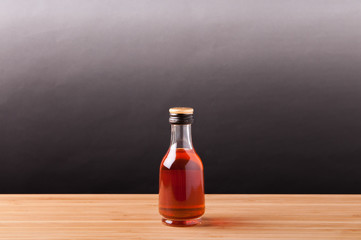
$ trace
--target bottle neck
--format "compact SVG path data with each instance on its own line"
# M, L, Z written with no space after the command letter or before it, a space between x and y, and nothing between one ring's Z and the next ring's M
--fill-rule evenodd
M183 125L177 124L171 124L171 138L170 149L184 148L185 149L193 149L192 139L191 130L191 124L181 124Z

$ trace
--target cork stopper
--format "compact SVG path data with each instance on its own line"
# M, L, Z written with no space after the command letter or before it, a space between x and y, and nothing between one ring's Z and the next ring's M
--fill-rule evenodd
M170 108L169 111L170 114L193 114L194 110L193 108L185 107L173 107L175 108Z

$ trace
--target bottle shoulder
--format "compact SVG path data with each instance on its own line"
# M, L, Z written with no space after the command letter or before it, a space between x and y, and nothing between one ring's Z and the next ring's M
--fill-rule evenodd
M203 165L201 160L197 153L192 149L188 149L179 148L175 149L169 149L162 160L160 168L166 170L175 170L179 169L188 170L203 170Z

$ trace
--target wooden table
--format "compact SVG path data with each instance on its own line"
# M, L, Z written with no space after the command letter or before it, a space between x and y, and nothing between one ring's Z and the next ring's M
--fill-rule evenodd
M157 195L0 195L0 239L37 239L93 239L102 240L109 239L113 240L126 239L361 239L361 195L207 195L206 200L206 212L202 224L194 227L182 228L167 227L161 223L157 208Z

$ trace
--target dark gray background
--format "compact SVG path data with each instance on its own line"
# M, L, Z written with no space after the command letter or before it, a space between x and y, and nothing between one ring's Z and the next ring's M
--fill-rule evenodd
M193 127L194 144L205 165L206 193L361 193L361 1L308 0L302 1L280 0L173 0L107 1L69 0L11 1L0 2L0 193L156 193L158 186L158 167L169 143L168 108L174 106L190 106L195 108L195 123Z

